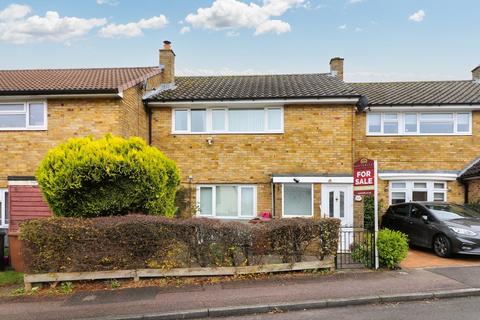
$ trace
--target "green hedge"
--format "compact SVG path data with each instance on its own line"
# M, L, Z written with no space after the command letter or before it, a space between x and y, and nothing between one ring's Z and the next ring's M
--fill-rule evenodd
M299 262L307 255L322 259L336 254L340 220L334 219L283 219L254 225L240 222L222 222L217 220L196 218L184 219L170 219L159 217L140 215L123 216L87 219L71 218L55 218L32 220L23 223L20 229L24 247L23 253L27 271L31 273L47 272L90 271L145 268L168 268L199 266L232 266L255 265L278 260L277 262Z
M387 229L383 229L378 232L377 243L380 266L381 265L391 269L396 268L407 256L409 248L407 236L399 231L395 231Z
M174 216L175 210L175 195L179 182L179 174L175 163L157 149L146 144L144 140L137 138L125 139L109 135L95 141L92 137L70 139L65 143L51 149L41 163L37 171L36 177L43 193L50 207L56 216L79 217L92 217L112 215L122 215L133 212L139 212L156 215Z

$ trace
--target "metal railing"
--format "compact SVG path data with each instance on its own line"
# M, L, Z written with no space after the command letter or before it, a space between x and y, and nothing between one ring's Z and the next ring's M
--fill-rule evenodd
M375 256L374 243L375 239L374 232L363 228L345 227L341 227L340 229L337 254L336 259L336 268L339 269L374 268L375 260Z

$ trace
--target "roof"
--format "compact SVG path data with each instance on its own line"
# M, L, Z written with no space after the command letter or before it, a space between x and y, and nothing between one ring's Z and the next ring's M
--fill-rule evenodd
M463 180L464 179L480 177L480 157L476 159L465 168L461 173L459 178Z
M25 95L48 94L72 94L105 93L118 93L152 76L160 73L162 68L156 67L105 68L75 69L47 69L25 70L0 70L0 95Z
M155 94L148 97L149 101L167 102L176 101L200 101L223 100L244 100L267 99L338 98L355 97L359 96L352 87L330 74L285 74L283 75L211 76L193 76L175 77L175 87L164 90L160 90Z
M370 105L384 105L388 106L393 105L430 105L453 104L480 104L480 83L472 80L466 81L433 81L411 82L390 82L368 83L351 83L352 87L359 93L368 97Z

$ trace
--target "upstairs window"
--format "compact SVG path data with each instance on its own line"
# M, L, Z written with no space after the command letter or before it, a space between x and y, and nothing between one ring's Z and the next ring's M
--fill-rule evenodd
M387 112L383 113L367 113L367 135L468 135L472 133L471 122L471 112L441 112L437 113L431 112Z
M45 130L47 127L47 107L45 102L15 102L13 103L0 103L0 130Z
M251 133L283 133L283 107L268 107L266 108L214 108L192 109L174 109L172 121L172 133L177 134L215 134L230 133L234 134Z

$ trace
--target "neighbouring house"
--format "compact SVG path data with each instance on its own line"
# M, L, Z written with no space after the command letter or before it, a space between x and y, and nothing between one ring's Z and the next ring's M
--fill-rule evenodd
M459 180L465 187L465 202L468 203L480 204L480 157L479 157L469 165L461 172L459 176Z
M464 176L476 166L469 164L480 156L480 66L473 70L473 80L454 81L367 83L347 83L343 81L344 63L343 58L332 58L328 73L277 75L222 76L175 76L175 55L168 41L160 52L160 66L147 68L0 71L0 156L3 160L0 172L0 200L2 204L2 227L9 227L10 239L15 240L19 222L26 219L50 214L32 177L40 160L48 149L70 137L89 135L99 136L109 132L117 135L142 137L178 163L187 197L198 209L197 216L227 219L250 219L267 212L275 218L328 216L340 218L344 226L363 226L363 203L353 198L353 163L360 158L377 159L379 164L379 193L384 209L388 204L416 200L464 202L467 196L471 199L480 197L480 189L471 178L479 178L478 170L473 176ZM358 102L363 95L371 101L367 109L358 108Z

